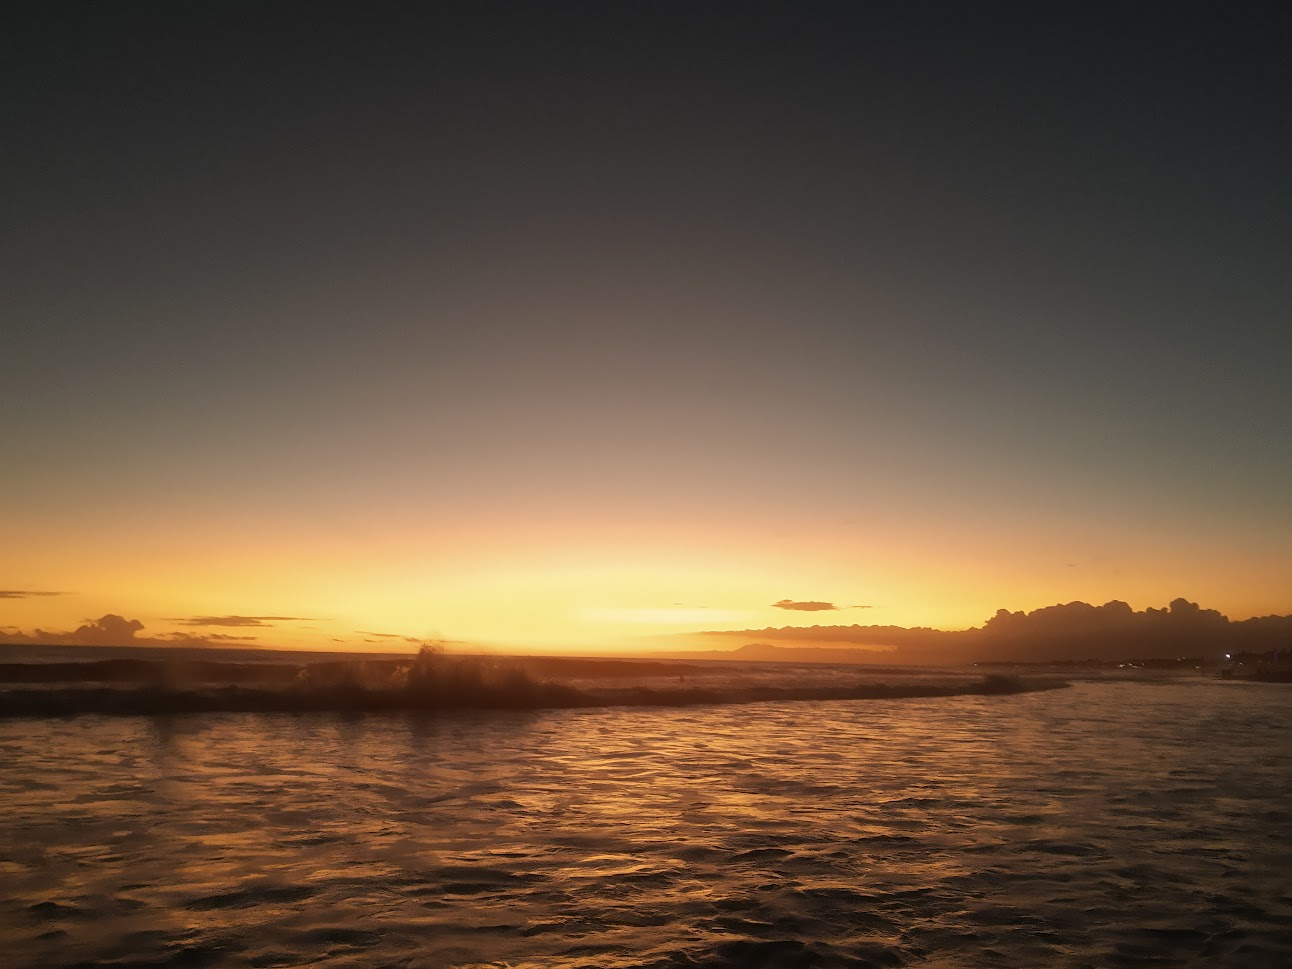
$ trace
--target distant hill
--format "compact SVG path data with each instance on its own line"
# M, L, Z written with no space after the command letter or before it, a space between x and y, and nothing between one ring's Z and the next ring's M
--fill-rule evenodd
M911 664L959 664L975 662L1066 662L1090 660L1105 662L1186 657L1222 659L1226 653L1270 654L1272 662L1292 662L1292 616L1267 616L1238 621L1179 597L1165 607L1136 611L1119 599L1097 606L1081 601L1052 605L1030 612L999 610L980 627L956 631L886 626L793 626L705 633L714 640L755 639L736 648L670 654L679 657L801 662Z
M783 646L767 643L750 643L734 649L722 649L691 651L674 651L658 654L677 659L708 660L722 660L750 662L771 662L821 664L888 664L894 661L895 652L891 649L874 649L859 647L843 647L839 648L804 646Z

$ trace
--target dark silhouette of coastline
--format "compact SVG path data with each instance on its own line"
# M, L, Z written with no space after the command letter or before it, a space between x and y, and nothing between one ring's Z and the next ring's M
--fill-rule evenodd
M957 631L887 626L834 626L782 627L705 633L716 639L757 639L738 651L747 660L772 660L793 652L804 662L911 664L964 664L988 662L1049 663L1088 661L1116 664L1165 660L1198 659L1193 665L1220 666L1228 655L1264 656L1268 665L1292 665L1292 616L1267 616L1238 621L1179 597L1165 607L1135 611L1126 603L1116 599L1098 607L1079 600L1026 612L1001 609L980 627ZM668 655L680 658L714 658L731 650L672 652Z

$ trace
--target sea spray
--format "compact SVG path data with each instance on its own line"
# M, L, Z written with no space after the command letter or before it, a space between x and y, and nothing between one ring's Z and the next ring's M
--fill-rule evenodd
M953 678L946 683L900 676L896 682L860 678L855 671L840 672L829 682L796 680L791 670L784 673L784 682L745 682L727 677L717 684L688 686L685 676L661 686L660 677L626 686L580 685L535 677L519 658L447 654L426 646L407 661L338 660L290 668L263 666L257 679L236 665L223 680L217 663L207 666L200 681L185 681L177 670L163 663L135 670L133 685L66 685L73 675L61 669L48 688L0 691L0 717L72 716L82 714L127 715L167 715L227 712L300 713L445 713L470 710L526 710L620 706L635 707L671 707L760 702L889 699L975 695L1007 695L1063 686L1063 681L992 674L978 679ZM87 671L84 682L101 683L99 671Z

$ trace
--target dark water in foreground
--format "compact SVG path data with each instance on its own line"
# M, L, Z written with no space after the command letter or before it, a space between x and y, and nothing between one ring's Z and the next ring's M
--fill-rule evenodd
M0 960L9 966L924 966L1169 966L1286 967L1292 960L1292 688L1199 680L1164 684L1081 683L1068 690L1012 696L550 711L445 717L225 714L186 717L37 719L0 722Z

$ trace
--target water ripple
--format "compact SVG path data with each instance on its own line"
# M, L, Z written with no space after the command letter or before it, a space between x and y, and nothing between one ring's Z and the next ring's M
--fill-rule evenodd
M1015 696L473 714L447 719L229 714L167 719L94 717L0 722L0 879L0 924L8 926L8 966L246 966L559 967L812 966L975 967L1284 966L1292 964L1292 848L1281 834L1292 814L1292 748L1285 744L1292 693L1277 685L1184 682L1175 684L1087 683L1066 691Z

